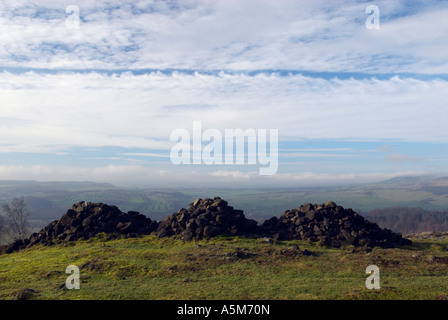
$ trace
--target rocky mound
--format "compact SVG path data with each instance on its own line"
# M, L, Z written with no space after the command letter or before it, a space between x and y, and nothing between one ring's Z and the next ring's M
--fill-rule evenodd
M395 245L404 245L413 244L410 240L402 238L402 236L387 229L382 229L375 223L370 222L366 220L362 216L350 209L345 209L331 201L324 204L305 204L296 209L287 210L282 213L279 218L274 217L264 222L261 227L262 231L279 239L292 239L307 240L311 242L320 242L323 244L338 247L349 245L368 247L378 246L383 247L391 247Z
M262 225L258 226L256 221L246 218L242 210L236 210L220 197L212 199L197 199L189 205L188 209L183 208L167 217L162 221L158 223L135 211L121 212L117 207L99 203L82 202L75 204L58 220L53 221L38 233L34 233L28 239L18 240L11 244L0 248L0 252L8 253L32 246L36 244L50 245L62 241L74 241L80 239L88 239L102 232L108 234L108 239L123 235L129 237L154 233L160 237L178 236L185 241L196 239L215 237L222 234L248 236L272 237L281 240L289 240L296 239L317 242L335 247L350 245L358 247L391 247L395 245L409 245L411 241L387 229L382 229L375 223L369 222L351 209L345 209L331 201L324 204L305 204L296 209L284 211L279 218L275 217L264 221Z
M197 239L213 237L221 234L234 235L255 235L259 232L256 220L246 219L242 210L235 210L232 206L228 206L227 201L223 200L219 197L215 197L213 200L208 198L203 200L199 198L189 205L188 209L182 208L176 213L171 214L161 221L156 232L159 237L166 237L180 234L180 238L186 241Z
M7 253L38 244L50 245L58 241L74 241L80 239L89 239L102 232L107 233L109 238L116 237L122 235L129 237L136 236L142 234L149 234L157 229L158 223L135 211L130 211L126 213L121 212L116 206L112 206L101 203L81 202L73 205L59 220L53 221L39 232L31 235L29 239L22 240L18 240L3 249Z

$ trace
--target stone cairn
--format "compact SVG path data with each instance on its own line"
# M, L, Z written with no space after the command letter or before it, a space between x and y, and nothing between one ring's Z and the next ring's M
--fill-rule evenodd
M81 202L73 205L59 220L53 221L39 232L31 234L30 238L23 240L18 240L3 249L6 253L18 250L38 244L51 245L59 241L74 241L80 239L89 239L102 232L107 233L109 239L120 236L133 237L143 234L149 234L156 230L158 223L135 211L130 211L126 213L121 212L116 206L112 206L101 203Z
M351 209L345 209L331 201L324 204L305 204L296 209L287 210L282 213L279 218L274 217L265 221L261 227L262 232L280 240L288 240L292 239L307 240L310 242L317 242L334 247L338 247L350 245L358 247L372 247L377 246L386 248L396 245L409 245L413 243L409 240L401 237L401 234L394 233L390 230L386 229L382 229L375 223L369 222L360 215Z
M208 198L203 200L199 198L189 205L188 209L182 208L179 211L168 216L160 223L156 233L160 237L165 237L179 235L181 239L187 241L195 239L214 237L222 234L226 234L230 236L239 235L251 236L258 233L257 222L254 220L246 219L242 210L235 210L232 206L228 206L227 201L223 200L219 197L215 197L213 200Z
M345 209L330 201L323 204L304 204L298 208L284 211L279 218L275 217L265 220L260 227L255 220L246 218L242 210L236 210L220 197L199 199L189 204L188 210L184 208L166 217L159 223L135 211L121 212L117 207L99 203L82 202L75 204L58 220L53 221L39 232L31 235L28 239L16 241L9 245L0 247L0 252L9 253L38 244L51 245L57 242L66 242L91 238L100 233L106 233L108 239L122 236L127 237L154 234L161 238L175 236L186 241L215 237L224 234L231 236L271 237L278 240L290 240L295 239L321 243L328 246L337 247L352 245L356 247L371 247L378 246L386 248L398 245L411 245L411 241L387 229L382 229L375 223L370 222L351 209Z

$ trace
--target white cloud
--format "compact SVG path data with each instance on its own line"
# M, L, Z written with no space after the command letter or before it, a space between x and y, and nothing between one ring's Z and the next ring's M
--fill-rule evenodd
M209 175L214 177L227 179L225 180L230 181L236 182L250 180L251 176L254 176L254 172L249 172L233 171L217 170L219 171L214 171L209 173ZM258 172L255 172L255 175L258 175Z
M147 157L169 158L169 155L167 154L148 153L122 153L122 155L129 156Z
M159 1L77 1L82 21L80 30L67 30L65 26L65 7L73 1L5 1L0 7L0 24L2 28L0 35L0 62L1 66L39 68L71 68L75 69L96 68L214 69L235 70L283 69L344 72L387 72L448 73L448 48L445 39L448 9L445 3L433 1L419 4L420 8L416 13L406 1L378 1L383 20L380 30L366 30L364 23L366 2L352 1L272 1L268 0L240 1L235 0L217 1L181 1L169 2Z
M385 161L388 162L402 164L408 162L423 162L428 160L422 157L412 157L404 154L398 153L392 153L385 156Z
M292 76L280 76L273 74L246 75L222 73L215 75L175 73L171 75L157 73L134 75L127 73L110 76L96 73L80 74L12 74L0 73L0 102L2 113L0 124L1 145L3 149L30 149L56 147L63 149L69 146L114 146L155 150L169 150L172 145L169 140L171 132L178 127L191 131L194 120L202 121L202 130L213 128L223 131L227 129L279 129L279 141L288 141L300 138L311 139L334 139L424 141L445 142L448 137L448 131L439 129L445 127L448 113L445 103L448 99L448 82L439 80L424 81L394 77L388 80L327 80L298 75ZM198 106L185 108L170 108L177 105Z
M351 158L356 157L359 155L353 154L342 154L332 153L312 152L293 152L295 153L290 153L282 154L282 158Z
M413 171L390 173L348 174L332 174L304 172L289 174L278 174L271 176L260 176L257 171L249 172L242 172L235 170L223 170L213 171L208 174L200 173L194 170L175 171L169 170L158 170L136 165L128 165L87 168L71 167L28 166L10 166L0 165L0 175L2 179L50 181L89 181L106 182L125 187L187 187L191 188L234 187L236 182L239 187L274 187L323 186L334 185L357 184L372 182L377 182L400 176L411 176L423 174L422 172L413 172Z

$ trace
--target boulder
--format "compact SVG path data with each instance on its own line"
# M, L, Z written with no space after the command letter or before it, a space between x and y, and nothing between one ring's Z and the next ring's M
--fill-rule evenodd
M16 294L13 299L14 300L29 300L36 292L35 290L28 288L24 288L26 289L22 289L18 292Z

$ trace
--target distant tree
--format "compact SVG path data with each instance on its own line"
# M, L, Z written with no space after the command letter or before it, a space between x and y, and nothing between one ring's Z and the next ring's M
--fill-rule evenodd
M4 217L0 215L0 243L2 242L5 235L6 228L6 224L5 219Z
M16 240L20 239L24 240L28 233L28 218L30 214L27 207L25 200L22 198L14 198L11 203L11 207L9 204L2 205L2 209L6 214L8 218L8 228L12 237Z
M409 233L415 233L427 231L448 231L448 211L426 211L419 207L388 207L390 208L374 209L368 212L367 219L378 224L381 228L387 228L397 232L400 232L404 234Z

